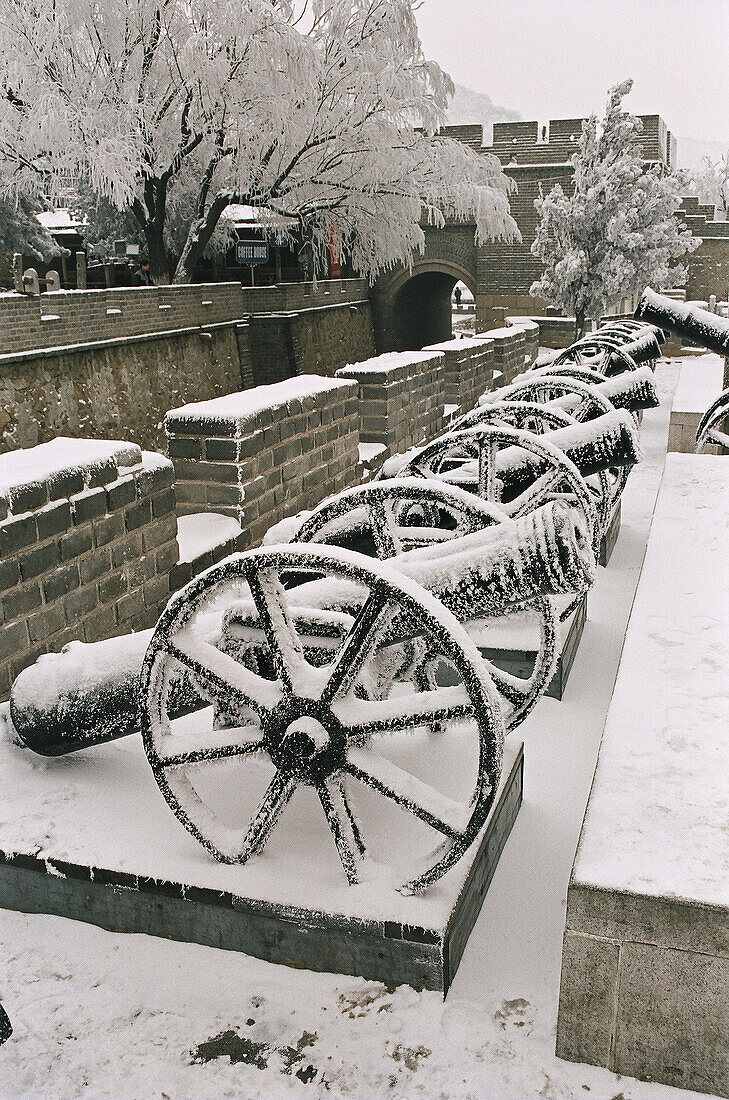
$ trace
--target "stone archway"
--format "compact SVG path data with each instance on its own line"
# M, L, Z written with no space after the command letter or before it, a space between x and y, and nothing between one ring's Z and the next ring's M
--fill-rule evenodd
M477 288L476 269L476 251L473 226L458 225L441 229L425 228L425 253L415 261L410 269L400 267L390 271L379 278L372 292L373 318L378 353L394 350L414 350L449 339L452 331L451 296L455 282L462 281L475 297Z

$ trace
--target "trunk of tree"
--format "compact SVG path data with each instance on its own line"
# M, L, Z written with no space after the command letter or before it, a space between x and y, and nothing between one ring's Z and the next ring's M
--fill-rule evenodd
M580 339L584 336L586 328L586 311L584 306L575 311L575 331L574 335L575 341Z
M220 192L215 198L204 215L195 219L192 223L172 280L174 284L186 284L192 281L195 268L209 242L223 212L233 201L245 201L234 196L229 192Z
M144 228L150 264L150 274L155 285L166 285L170 283L170 275L167 254L162 231L156 222L150 222Z

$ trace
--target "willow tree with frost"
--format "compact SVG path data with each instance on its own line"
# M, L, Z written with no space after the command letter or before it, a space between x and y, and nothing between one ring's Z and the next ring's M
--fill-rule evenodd
M584 121L578 147L570 162L574 170L573 187L568 195L558 183L535 203L539 221L531 252L543 262L544 274L530 287L530 294L547 300L575 319L575 337L583 335L588 318L598 318L608 307L649 285L659 288L682 285L686 278L686 268L674 262L700 244L674 215L681 202L681 183L662 165L644 162L639 140L643 128L640 119L622 109L622 100L632 88L632 80L626 80L610 90L605 117L600 123L595 115Z
M311 244L317 269L322 270L330 244L362 274L372 279L380 268L410 261L424 243L421 219L438 226L451 217L475 222L477 240L518 237L508 206L509 184L497 161L437 134L453 85L448 76L423 56L414 15L415 0L316 0L303 4L283 0L31 0L0 0L3 33L0 39L0 156L19 185L31 184L34 174L56 175L75 170L96 194L133 214L143 232L155 281L167 280L169 207L189 211L173 282L188 282L230 205L242 203L260 208L263 226L282 232L293 220Z

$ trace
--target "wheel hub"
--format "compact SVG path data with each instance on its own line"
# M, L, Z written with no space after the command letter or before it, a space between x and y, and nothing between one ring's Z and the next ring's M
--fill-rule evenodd
M346 739L338 723L328 708L320 708L315 705L291 714L291 707L286 707L279 715L274 727L269 730L269 754L277 768L303 782L317 785L343 765Z

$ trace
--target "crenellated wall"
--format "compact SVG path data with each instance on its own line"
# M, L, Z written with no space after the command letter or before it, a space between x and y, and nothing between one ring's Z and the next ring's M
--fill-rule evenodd
M141 452L138 447L113 442L99 443L82 439L59 439L34 449L0 456L0 604L3 624L0 630L0 699L7 698L13 678L42 653L59 650L68 640L95 641L153 626L170 595L170 573L178 558L177 529L172 463L160 455Z
M169 452L175 467L178 513L217 512L233 517L240 523L249 546L256 546L271 525L360 480L357 392L354 382L305 376L173 410L165 418Z

